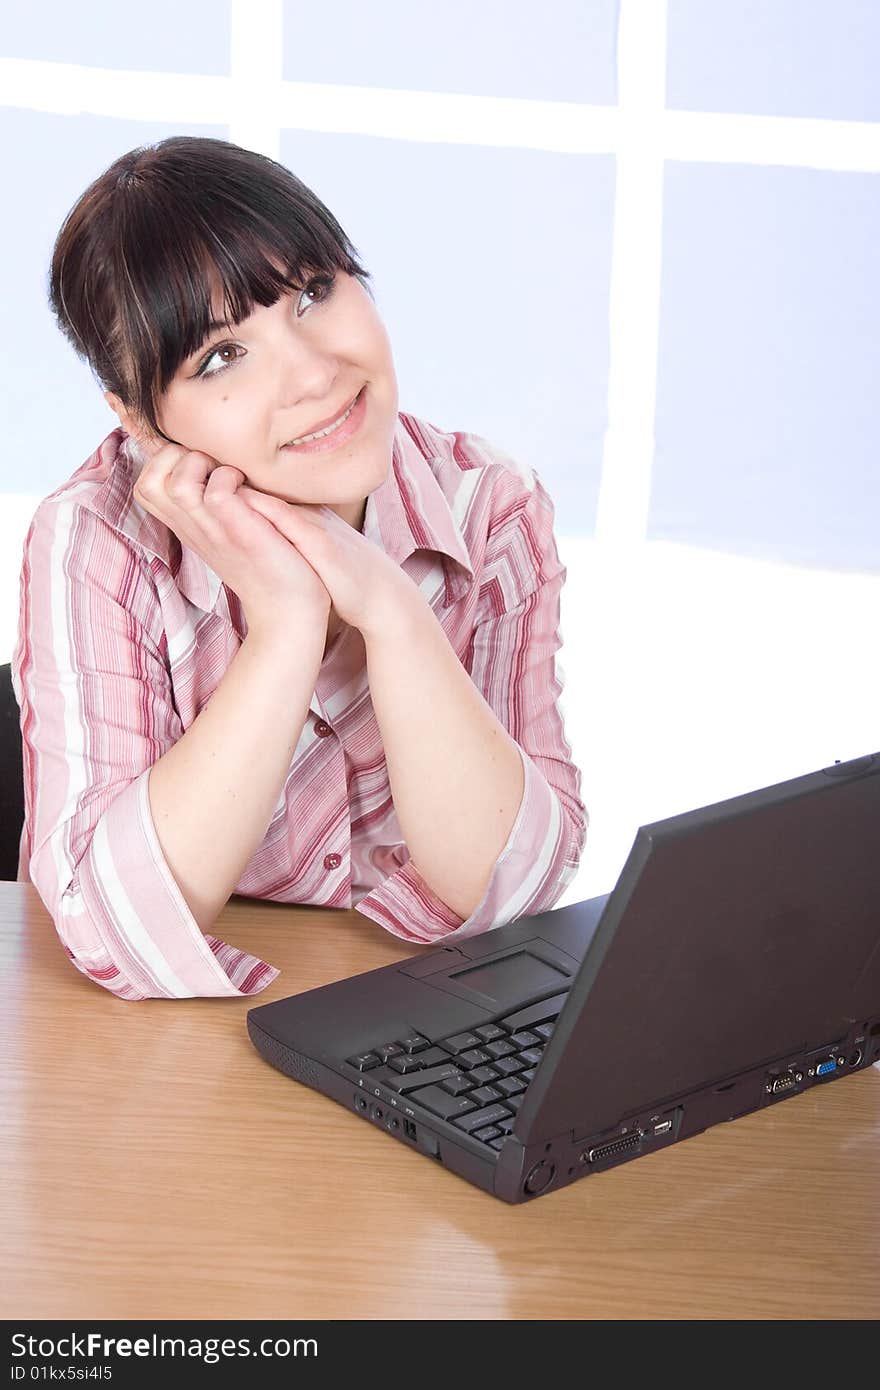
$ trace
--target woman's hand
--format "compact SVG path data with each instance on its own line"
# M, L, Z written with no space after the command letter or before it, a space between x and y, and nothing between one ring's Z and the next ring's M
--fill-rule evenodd
M344 521L327 505L297 504L244 486L238 489L238 497L267 520L296 547L297 551L320 578L331 598L332 606L342 621L360 630L365 638L384 629L387 621L399 615L403 605L425 602L417 587L400 567L381 549Z
M304 554L263 517L256 515L258 508L244 504L250 491L239 468L220 464L208 455L168 443L152 448L139 439L146 462L132 490L135 500L170 529L186 546L195 551L239 597L247 620L249 634L260 630L272 635L288 630L292 613L309 615L326 629L330 608L330 596Z

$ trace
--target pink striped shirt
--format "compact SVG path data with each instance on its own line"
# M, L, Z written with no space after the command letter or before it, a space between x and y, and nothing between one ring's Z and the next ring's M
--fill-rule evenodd
M17 880L34 882L75 968L121 998L251 995L278 975L277 968L199 929L164 858L147 796L149 769L190 727L223 676L248 630L239 599L201 559L132 497L137 468L121 446L127 436L117 427L70 478L38 505L25 540L20 585L20 618L11 671L22 728L25 806ZM521 806L481 901L465 921L440 900L414 868L396 817L381 738L368 687L363 639L357 629L342 630L325 653L306 721L271 822L233 892L246 897L359 911L408 944L430 943L475 935L553 907L577 870L589 823L559 706L562 682L556 667L561 589L566 577L553 536L554 505L536 474L471 432L447 432L400 412L387 480L367 498L363 534L396 561L422 590L469 675L519 748L526 774Z

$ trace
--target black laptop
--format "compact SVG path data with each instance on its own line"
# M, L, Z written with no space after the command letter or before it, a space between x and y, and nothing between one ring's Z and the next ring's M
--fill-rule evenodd
M613 892L519 920L479 936L429 948L397 963L250 1009L247 1030L260 1055L286 1075L320 1091L410 1149L511 1204L526 1201L675 1143L709 1127L845 1078L880 1059L880 753L875 753L641 827Z

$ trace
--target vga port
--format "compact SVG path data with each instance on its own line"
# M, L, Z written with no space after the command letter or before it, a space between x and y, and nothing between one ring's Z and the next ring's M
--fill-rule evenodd
M836 1058L831 1057L826 1059L819 1063L816 1069L816 1076L820 1077L836 1071L837 1067Z

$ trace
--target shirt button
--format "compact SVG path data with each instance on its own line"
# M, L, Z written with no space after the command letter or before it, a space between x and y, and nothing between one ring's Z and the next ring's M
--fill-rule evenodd
M332 853L325 856L324 861L323 860L325 869L337 869L341 863L341 855L334 853Z
M317 736L321 737L325 737L331 734L332 730L328 724L322 720L316 724L315 729Z

